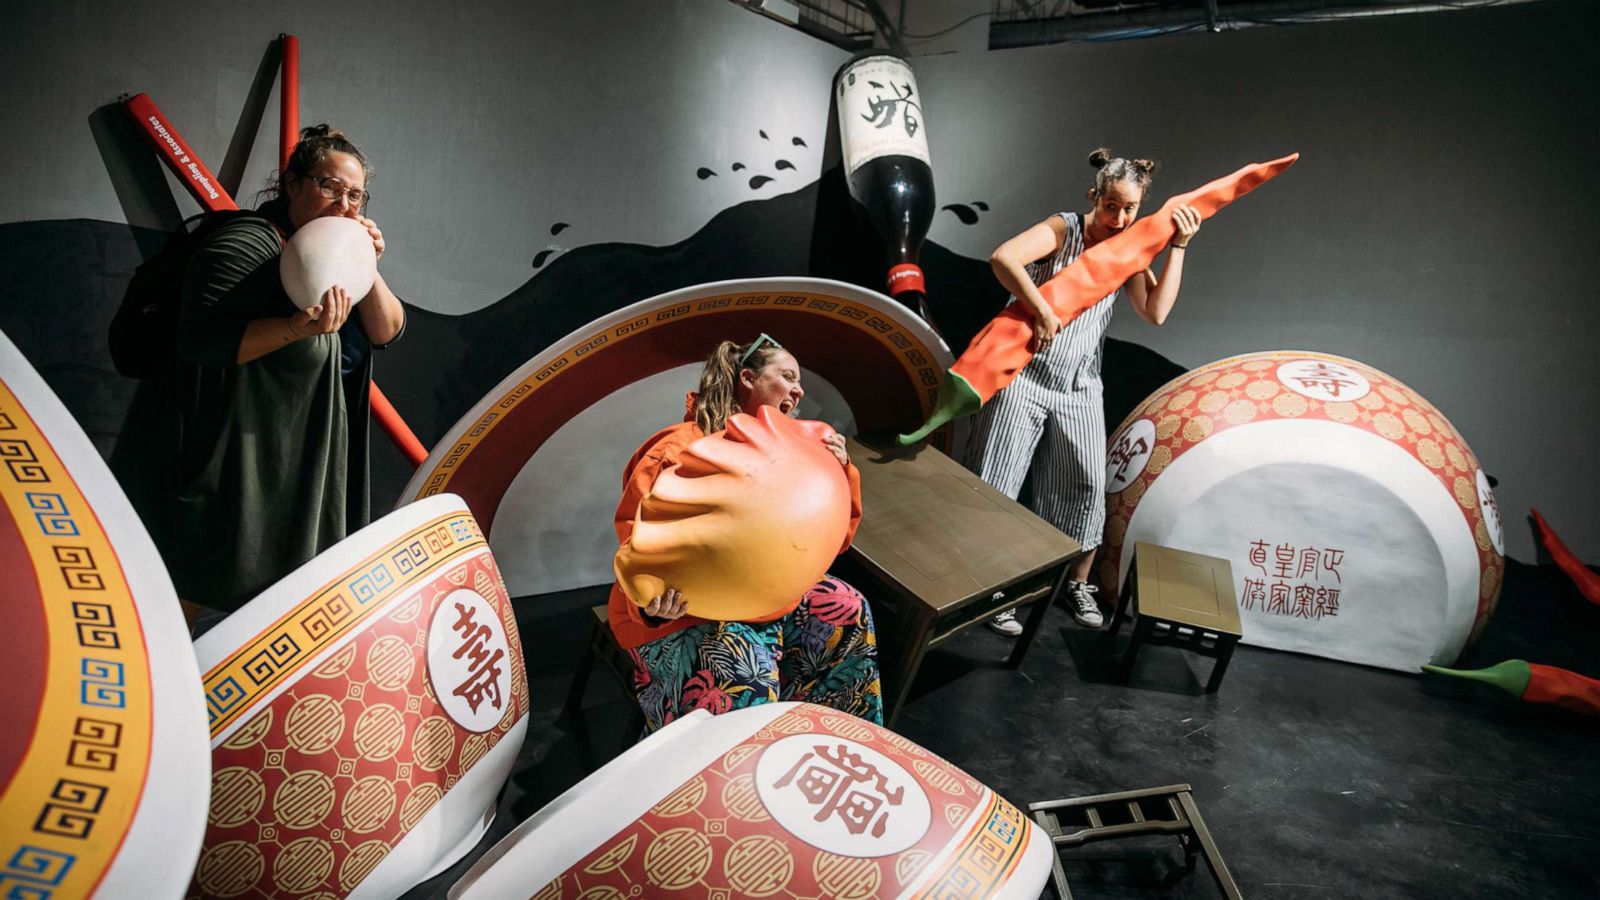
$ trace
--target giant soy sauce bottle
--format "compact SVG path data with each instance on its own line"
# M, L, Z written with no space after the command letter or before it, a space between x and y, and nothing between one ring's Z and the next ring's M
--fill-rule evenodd
M871 53L848 62L834 78L844 170L851 197L864 208L872 224L888 246L888 293L929 319L923 273L917 259L935 211L935 192L920 94L911 68L902 58L882 53Z

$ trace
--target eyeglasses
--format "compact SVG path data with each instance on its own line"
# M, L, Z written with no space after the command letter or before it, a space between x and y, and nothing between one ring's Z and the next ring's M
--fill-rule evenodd
M750 357L754 354L765 344L769 344L773 347L779 349L783 349L781 344L763 332L750 345L741 355L738 363L740 368L744 368Z
M346 188L340 179L332 177L309 176L316 183L320 193L323 197L332 200L337 200L343 197L351 207L357 210L363 209L371 199L371 194L363 189L354 187Z

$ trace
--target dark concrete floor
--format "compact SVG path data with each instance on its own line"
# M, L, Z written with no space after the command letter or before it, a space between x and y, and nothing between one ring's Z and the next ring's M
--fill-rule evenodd
M1240 646L1218 695L1202 693L1211 662L1168 647L1145 651L1129 685L1112 682L1106 662L1125 643L1128 628L1109 647L1103 635L1082 630L1055 608L1020 671L1002 667L1010 642L979 628L966 632L929 657L896 730L956 763L1018 804L1187 781L1236 880L1249 898L1600 897L1600 722L1517 702L1483 687ZM496 823L472 857L407 896L439 898L470 862L505 832L618 752L630 702L602 669L596 668L579 729L557 721L586 633L589 606L604 601L604 588L521 599L517 603L533 700L532 727ZM1511 563L1498 613L1463 667L1522 657L1600 677L1600 608L1586 603L1553 567ZM1077 897L1219 897L1203 870L1186 874L1175 838L1095 844L1075 850L1066 868Z

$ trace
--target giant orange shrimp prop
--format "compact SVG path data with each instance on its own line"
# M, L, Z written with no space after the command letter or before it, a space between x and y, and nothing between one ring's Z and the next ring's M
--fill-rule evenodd
M1044 299L1063 322L1072 320L1123 284L1129 278L1146 268L1173 237L1172 212L1181 205L1191 205L1205 220L1236 199L1283 172L1299 158L1297 153L1268 162L1250 165L1192 191L1172 197L1157 212L1138 221L1124 231L1088 249L1080 257L1039 288ZM1034 356L1028 345L1032 336L1032 315L1020 304L1012 303L979 332L943 379L932 414L921 428L898 439L901 446L917 442L952 419L971 414L1012 381Z
M702 437L683 451L679 464L662 473L640 505L630 539L617 552L614 563L617 583L633 602L643 606L669 586L683 593L689 614L706 619L733 621L768 621L791 611L848 543L852 504L848 475L821 440L832 428L821 422L792 420L771 407L763 407L756 416L734 414L723 431Z

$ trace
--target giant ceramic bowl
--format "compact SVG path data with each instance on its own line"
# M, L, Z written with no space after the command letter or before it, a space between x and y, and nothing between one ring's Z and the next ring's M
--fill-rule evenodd
M508 595L482 533L458 496L442 495L404 507L341 542L278 583L196 641L211 724L213 770L209 826L190 894L207 897L266 896L390 898L448 866L473 846L492 819L495 800L520 749L527 727L528 697L521 648Z
M1107 522L1100 577L1109 586L1121 585L1134 543L1143 541L1229 559L1236 582L1245 642L1412 672L1423 663L1450 664L1481 631L1494 610L1504 566L1501 524L1487 477L1460 435L1434 406L1400 381L1363 363L1317 352L1271 351L1233 357L1193 370L1160 388L1126 419L1107 444Z
M0 564L7 579L0 598L6 636L0 671L0 897L178 897L192 873L204 826L208 758L198 670L172 584L160 557L122 491L81 429L10 341L0 334Z
M907 896L1037 898L1051 867L1051 843L1014 806L956 767L890 731L833 710L809 704L772 702L713 717L699 710L672 723L557 798L496 845L451 889L452 900L656 897L660 896L873 898Z

